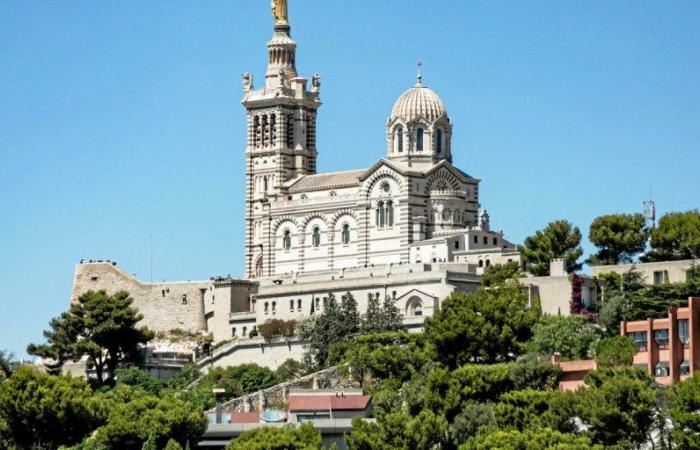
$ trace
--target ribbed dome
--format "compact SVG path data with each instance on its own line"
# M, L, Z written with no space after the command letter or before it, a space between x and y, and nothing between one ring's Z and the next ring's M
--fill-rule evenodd
M419 116L423 117L429 121L432 122L446 114L446 109L442 101L436 93L422 84L419 80L416 84L401 95L395 103L392 110L391 118L401 117L408 122Z

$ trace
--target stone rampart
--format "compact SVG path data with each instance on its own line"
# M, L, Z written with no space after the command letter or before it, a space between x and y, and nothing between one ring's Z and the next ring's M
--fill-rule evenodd
M144 319L139 323L155 331L168 331L174 329L181 329L193 332L207 332L204 309L204 297L212 282L207 281L150 283L143 283L128 274L109 261L81 262L76 267L71 297L71 303L76 302L80 295L90 290L96 291L105 290L110 295L122 290L127 291L134 300L133 305L144 315Z

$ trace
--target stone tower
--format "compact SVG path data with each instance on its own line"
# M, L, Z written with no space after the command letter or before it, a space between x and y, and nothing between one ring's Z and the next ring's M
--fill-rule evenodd
M320 79L316 73L312 78L311 88L307 90L307 79L297 76L295 51L297 47L290 34L290 26L285 19L282 23L276 21L272 38L268 43L268 62L264 87L255 90L252 74L248 73L243 74L243 84L244 98L242 102L247 112L246 185L246 237L245 241L246 277L267 276L271 272L263 256L269 249L263 249L263 242L271 242L263 237L269 233L270 219L269 204L283 194L285 183L302 175L316 173L316 113L321 104L319 99Z

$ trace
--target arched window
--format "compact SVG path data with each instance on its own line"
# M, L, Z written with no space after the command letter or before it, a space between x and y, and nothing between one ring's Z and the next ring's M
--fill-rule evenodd
M276 127L276 116L275 114L271 114L270 119L270 140L272 145L275 145L276 141L277 128Z
M436 152L441 154L443 145L443 140L442 138L443 134L441 129L436 130Z
M291 248L291 233L289 230L285 230L283 236L283 249L286 250L290 250Z
M389 199L386 203L386 222L387 226L393 226L394 218L394 214L393 201Z
M418 128L417 130L416 137L416 151L423 151L424 130L422 128Z
M486 259L485 265L487 266L485 267L489 267L490 265L490 259Z
M395 140L396 150L399 154L403 152L403 129L401 126L397 126L395 130Z
M287 131L286 135L287 143L287 147L292 148L294 147L294 120L293 115L288 115L287 118Z
M276 312L276 301L274 301L273 300L271 309L273 314Z
M262 256L258 258L256 262L255 273L256 277L260 277L262 276L263 268L263 260Z
M383 227L385 222L385 214L384 203L385 202L381 201L377 203L376 218L376 226L379 227Z
M299 299L297 301L297 310L300 311L302 310L302 301L303 300Z
M344 224L342 228L341 239L342 245L346 245L350 243L350 228L348 224Z
M269 303L267 302L265 302L264 307L264 313L267 314L268 314L269 310Z
M320 231L319 227L315 227L313 228L312 237L312 243L313 247L318 248L320 245Z
M422 301L417 297L412 297L407 304L405 316L409 317L417 317L422 316Z
M478 266L480 267L480 268L484 266L484 262L483 260L479 260Z
M260 147L260 140L261 136L260 131L260 120L259 116L255 116L253 120L253 132L254 146L256 147Z
M263 115L261 124L262 126L262 146L264 147L268 145L269 144L268 137L268 120L266 115Z
M268 188L268 180L267 176L264 176L263 179L263 192L267 192Z

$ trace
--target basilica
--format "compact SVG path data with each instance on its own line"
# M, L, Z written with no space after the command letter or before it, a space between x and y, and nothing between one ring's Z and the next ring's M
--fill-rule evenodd
M269 319L296 320L322 312L331 293L338 298L350 291L363 313L371 299L390 300L401 310L407 330L421 329L424 317L429 316L450 293L475 291L482 273L491 264L522 261L516 247L490 226L489 215L479 202L479 179L452 165L452 123L442 99L419 76L395 102L386 123L386 153L369 168L317 174L317 157L333 157L332 151L319 151L316 140L316 121L321 102L321 79L316 73L309 79L300 76L296 67L296 43L292 38L285 0L273 9L274 29L267 47L267 68L264 79L258 88L251 73L243 74L243 105L246 111L245 270L244 278L218 277L203 281L145 283L122 271L114 262L84 261L77 265L73 286L72 302L89 289L127 290L144 316L143 323L156 331L181 330L211 334L216 342L227 342L210 358L220 365L254 362L274 367L289 357L300 357L304 343L262 343L255 330Z
M505 252L511 260L516 258L513 245L504 240L502 234L490 231L487 212L479 210L479 180L452 165L452 124L441 98L424 84L421 77L395 101L386 125L387 150L385 157L366 169L317 174L316 118L320 106L321 84L318 75L312 75L310 88L296 70L296 43L292 40L287 16L275 16L274 34L268 45L268 65L263 86L256 90L250 72L243 75L244 104L247 121L246 169L247 173L245 263L246 277L258 279L278 275L394 264L445 262L473 263L482 266L501 261Z

